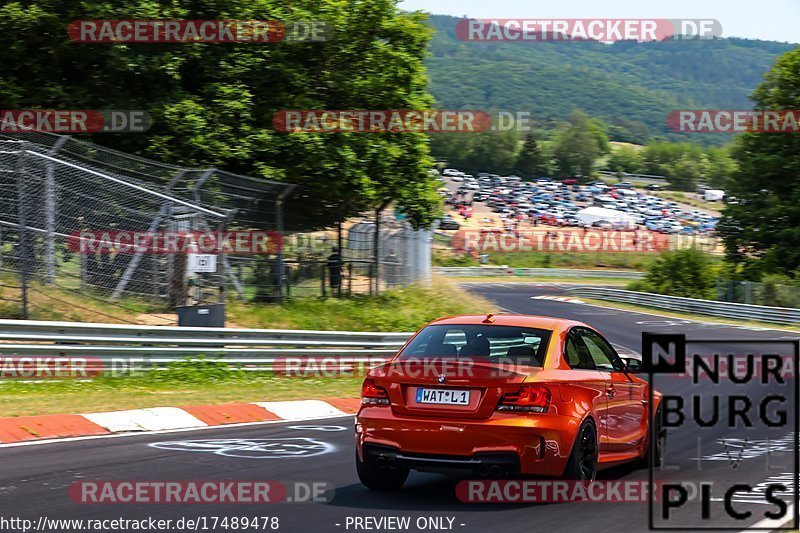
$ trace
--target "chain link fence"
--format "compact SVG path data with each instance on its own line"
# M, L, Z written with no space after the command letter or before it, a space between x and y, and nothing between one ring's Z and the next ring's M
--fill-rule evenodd
M737 281L720 278L717 281L717 300L721 301L766 306L793 308L800 308L800 286L788 285L768 281L764 282Z
M356 220L341 221L336 206L331 207L325 230L302 232L284 228L284 203L294 191L308 196L308 190L296 190L294 185L249 177L212 169L186 169L141 158L68 137L41 133L29 133L0 138L0 317L53 318L47 312L54 300L77 308L94 299L93 313L116 319L117 311L154 314L171 312L177 306L222 302L229 298L260 302L276 302L288 297L368 294L430 278L430 232L413 230L407 223L385 214L381 218L379 238L375 239L375 214ZM280 236L283 245L264 254L232 253L217 254L209 272L190 270L190 255L149 248L121 253L113 246L125 232L156 234L214 233L261 230ZM165 316L162 323L174 323L172 316Z

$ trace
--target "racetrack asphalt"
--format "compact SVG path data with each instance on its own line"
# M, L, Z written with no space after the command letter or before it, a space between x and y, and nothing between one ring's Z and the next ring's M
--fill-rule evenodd
M648 502L530 504L462 503L454 495L457 480L440 475L413 473L401 491L387 493L373 492L361 486L355 474L352 416L312 421L270 423L174 432L0 447L0 517L30 518L36 526L41 515L51 519L177 518L206 518L206 531L231 531L231 523L211 528L212 517L279 517L279 530L302 533L371 530L353 525L357 517L411 517L407 531L451 530L469 532L506 531L510 532L559 531L574 533L616 530L630 533L648 530ZM686 527L693 531L722 525L739 531L761 520L764 512L776 510L760 498L738 494L734 504L738 510L753 513L742 520L733 520L724 513L722 494L733 483L749 483L754 486L772 479L794 480L794 463L797 456L785 442L793 427L767 428L757 422L753 428L727 429L722 423L703 430L690 425L669 431L667 462L671 469L655 473L658 479L713 483L709 519L701 519L699 501L693 501L673 513L669 522L660 521L661 504L655 502L655 520L661 527ZM642 332L685 333L689 339L717 340L716 350L776 351L757 343L731 348L733 340L796 339L791 332L724 326L566 302L531 299L535 296L560 294L557 285L491 283L465 285L471 290L491 300L509 312L555 316L581 320L601 330L612 343L640 351ZM295 482L324 482L334 488L326 494L328 502L308 503L287 502L261 505L88 504L72 501L67 491L74 482L104 480L176 481L197 480L276 480L290 487ZM721 394L744 394L756 400L775 390L756 383L734 385L729 383L692 385L686 378L657 377L656 388L670 394L708 398ZM627 466L601 472L600 480L647 481L648 470ZM748 439L743 451L718 441L723 438ZM446 518L440 527L415 522L420 519ZM767 455L764 440L781 440ZM790 398L789 422L796 412ZM265 530L263 522L247 531ZM76 530L50 526L47 531ZM787 391L795 386L794 380L787 381ZM781 353L789 351L788 344L779 347ZM708 416L708 402L701 411Z

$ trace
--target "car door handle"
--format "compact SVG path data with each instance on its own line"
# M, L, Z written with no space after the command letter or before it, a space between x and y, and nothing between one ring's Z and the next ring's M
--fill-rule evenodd
M614 398L616 394L616 391L614 387L609 387L606 389L606 393L608 397L609 398Z

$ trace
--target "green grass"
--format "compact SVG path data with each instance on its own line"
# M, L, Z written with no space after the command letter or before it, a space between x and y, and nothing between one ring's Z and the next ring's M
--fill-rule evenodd
M358 295L346 298L304 298L292 299L281 304L267 304L258 306L236 302L231 302L228 308L228 320L239 327L360 331L414 331L426 322L442 316L475 313L488 313L497 310L494 305L459 288L450 281L436 276L430 287L416 285L407 288L388 290L376 296Z
M678 191L662 191L653 193L657 196L669 200L699 208L712 211L717 211L721 208L720 205L725 205L720 202L715 203L713 202L707 202L687 195L687 193Z
M126 296L121 298L116 302L110 302L110 294L104 294L91 289L81 292L79 281L68 278L58 278L56 287L36 281L30 283L28 292L29 310L29 320L48 320L90 322L123 323L128 322L138 323L143 315L153 315L153 323L162 324L164 320L156 320L155 314L168 312L166 305L159 302ZM21 289L5 287L0 290L0 297L5 298L0 303L0 318L17 319L22 318ZM18 277L6 274L0 277L0 285L19 286L20 282Z
M514 268L570 268L589 269L598 268L644 270L657 258L658 254L645 252L637 253L623 253L605 252L587 253L565 252L509 252L507 253L489 253L489 259L488 266L497 266L504 265ZM458 256L447 250L434 250L432 261L434 266L449 267L458 267L481 266L478 261L469 256Z
M313 399L358 397L363 376L305 378L276 376L268 373L229 370L226 364L210 361L173 363L168 369L135 375L98 378L92 381L54 380L50 382L28 383L5 381L0 384L0 402L3 417L98 412L113 410L167 406L177 406L299 399Z
M496 308L489 302L460 289L445 278L435 278L430 287L416 286L400 289L385 290L377 296L357 295L340 299L331 297L301 296L293 297L280 304L256 303L231 299L227 305L227 323L232 327L368 331L413 331L432 319L445 315L492 312ZM29 319L83 322L128 323L155 325L172 325L176 323L175 315L158 302L150 302L140 299L124 298L115 304L107 301L108 295L92 296L56 287L47 286L37 282L32 284L29 293ZM18 289L3 289L0 296L14 300L13 302L0 301L0 318L21 319L20 295Z
M515 253L497 253L489 254L491 264L498 265L506 265L513 268L535 267L544 268L598 268L644 270L657 258L657 254L651 253L611 253L607 252L589 253L581 253L559 252L552 253L532 252L517 252Z
M358 397L362 377L282 377L263 372L229 370L227 366L210 359L199 362L183 361L169 365L168 369L128 376L99 378L89 381L67 380L33 383L25 383L8 380L0 381L0 416L18 416L42 414L96 412L112 410L165 406L171 406L335 397ZM349 298L296 298L280 304L255 305L235 302L230 305L229 321L240 327L368 331L413 331L432 319L448 315L467 313L489 313L497 310L493 304L469 293L446 279L436 278L430 287L414 286L407 288L386 291L377 296L357 296Z

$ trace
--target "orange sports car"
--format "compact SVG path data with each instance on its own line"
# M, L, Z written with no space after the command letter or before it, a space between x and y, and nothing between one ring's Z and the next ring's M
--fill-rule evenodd
M534 475L592 481L597 470L631 461L662 461L666 439L658 392L653 391L653 408L648 410L649 383L634 374L641 371L641 359L621 358L613 346L595 329L576 321L535 316L491 315L459 316L435 320L418 331L390 361L369 371L362 385L362 405L356 417L356 469L362 483L371 489L399 489L412 470L451 473L467 476L494 477ZM654 441L648 444L650 412L652 416Z

